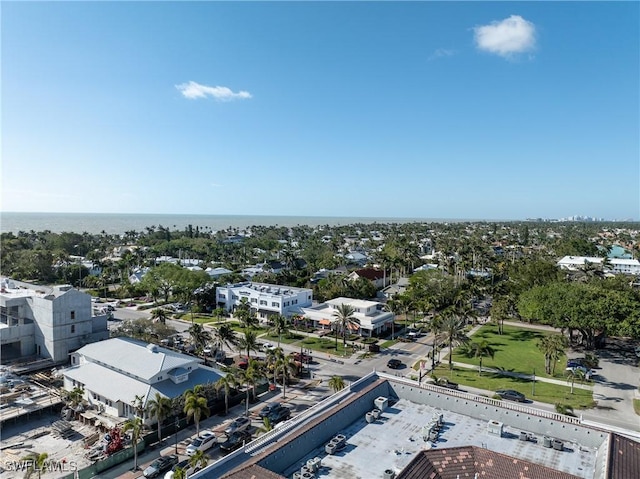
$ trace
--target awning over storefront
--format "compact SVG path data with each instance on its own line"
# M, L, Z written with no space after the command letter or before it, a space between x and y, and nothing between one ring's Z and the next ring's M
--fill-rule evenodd
M320 325L330 325L331 323L331 321L327 319L321 319L319 322Z

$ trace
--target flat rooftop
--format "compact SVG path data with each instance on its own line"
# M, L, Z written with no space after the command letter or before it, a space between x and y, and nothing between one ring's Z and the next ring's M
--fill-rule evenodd
M593 478L596 468L597 448L583 446L577 443L565 442L563 451L543 446L543 437L526 431L532 440L523 441L519 439L522 430L504 426L502 436L489 433L486 421L426 405L412 402L406 399L401 399L384 411L379 419L372 423L367 423L364 416L339 431L347 437L347 446L341 451L333 455L325 454L324 444L308 452L303 460L289 466L284 472L284 476L291 477L310 459L317 457L322 458L321 478L326 479L346 479L382 477L383 470L391 469L398 475L420 451L425 450L467 446L475 446L547 467L583 478ZM445 422L437 440L433 443L424 439L424 427L441 413Z

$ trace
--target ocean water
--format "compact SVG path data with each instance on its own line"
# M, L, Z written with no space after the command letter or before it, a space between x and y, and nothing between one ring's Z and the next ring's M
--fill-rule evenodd
M369 224L374 223L441 222L454 222L467 220L459 220L408 218L391 218L288 216L215 215L132 214L121 214L53 213L36 213L0 212L0 233L11 232L15 234L21 231L36 231L69 232L99 234L104 231L109 234L122 234L126 231L144 231L147 227L162 226L171 230L182 230L189 225L207 230L218 231L230 228L242 229L251 226L281 226L290 227L300 225L318 226L323 225L335 226L359 223Z

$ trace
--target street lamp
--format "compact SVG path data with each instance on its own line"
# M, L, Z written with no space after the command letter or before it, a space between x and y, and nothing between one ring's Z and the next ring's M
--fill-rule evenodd
M177 416L175 418L175 453L177 456L178 452L178 434L179 420Z

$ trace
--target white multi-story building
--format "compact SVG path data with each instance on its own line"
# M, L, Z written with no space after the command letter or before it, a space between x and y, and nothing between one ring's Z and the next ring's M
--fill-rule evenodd
M390 328L394 320L394 314L384 310L384 304L380 302L339 297L309 308L303 308L303 313L306 319L312 322L313 326L319 329L331 329L337 318L334 314L340 305L350 305L354 310L353 315L359 324L359 327L353 327L352 332L365 337L369 337L380 334Z
M605 272L610 272L614 274L625 274L640 275L640 261L633 259L610 258L612 259L608 259L608 264L605 268ZM602 265L604 259L600 257L566 256L557 262L557 264L560 268L570 270L577 270L584 266L587 263L598 265Z
M71 367L62 371L65 389L69 391L80 387L84 392L84 399L93 407L110 416L118 418L129 418L135 414L134 405L137 399L141 398L143 408L158 392L162 397L174 398L198 384L213 383L221 377L221 373L213 368L203 366L201 359L133 339L120 337L88 345L71 354ZM144 419L147 425L155 419L147 415Z
M106 315L93 316L91 299L90 295L77 290L68 285L50 287L33 285L2 278L0 282L0 333L1 357L4 362L20 358L33 357L40 359L50 359L55 362L68 362L69 353L87 344L109 338Z
M270 315L279 314L289 317L294 314L300 313L302 308L311 306L313 293L311 289L251 282L244 282L216 287L217 304L229 311L234 311L245 297L252 310L260 319L267 319Z

